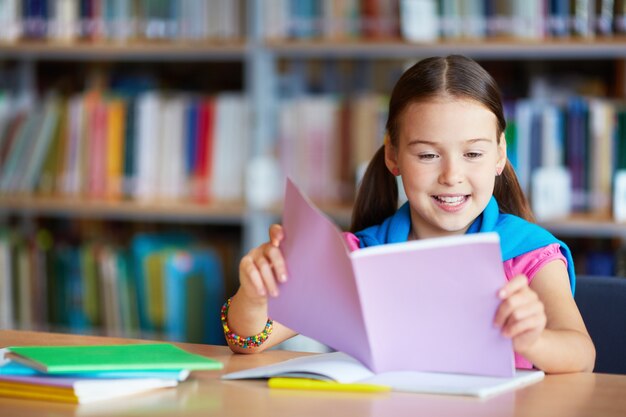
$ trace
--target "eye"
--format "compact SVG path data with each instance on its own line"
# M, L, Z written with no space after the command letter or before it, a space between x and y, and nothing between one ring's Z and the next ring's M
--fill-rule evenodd
M422 160L433 160L438 157L436 154L432 153L423 153L418 155L418 158Z
M484 155L480 152L469 152L465 153L465 156L470 159L476 159L481 157Z

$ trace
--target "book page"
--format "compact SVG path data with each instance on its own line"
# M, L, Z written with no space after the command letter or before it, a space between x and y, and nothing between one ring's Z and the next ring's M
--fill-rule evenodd
M347 247L339 230L328 218L311 205L289 179L286 190L283 223L285 238L281 244L281 249L288 269L288 280L279 286L280 295L276 298L269 297L269 316L295 331L327 345L337 350L343 351L362 361L369 361L369 346L361 313L361 308L355 284Z
M274 364L231 373L222 376L222 379L248 379L278 377L302 377L321 380L335 381L342 383L351 383L374 377L373 373L357 360L341 352L332 352L323 354L311 355L297 358Z
M514 358L511 340L504 337L492 323L500 301L496 293L506 282L497 233L482 233L424 240L366 248L351 254L365 321L371 342L372 362L367 364L374 372L405 371L445 372L510 377L514 375Z

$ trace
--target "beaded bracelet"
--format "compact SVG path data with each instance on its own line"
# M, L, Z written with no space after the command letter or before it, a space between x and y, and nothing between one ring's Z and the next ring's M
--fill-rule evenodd
M266 341L273 329L273 319L268 318L264 329L259 334L243 338L231 331L227 323L227 318L228 312L232 298L228 298L221 309L221 320L226 340L231 344L243 348L248 349L258 347Z

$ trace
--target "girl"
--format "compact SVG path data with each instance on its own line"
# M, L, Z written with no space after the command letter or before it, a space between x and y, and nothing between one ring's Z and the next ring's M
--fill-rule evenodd
M491 76L473 60L460 56L426 58L407 70L394 87L390 100L385 143L372 159L360 186L354 209L351 232L344 235L350 249L388 243L476 232L495 231L500 234L507 283L500 290L501 303L493 319L504 335L512 339L518 368L538 368L550 373L592 371L595 359L595 350L572 296L575 278L572 260L568 247L535 224L526 200L506 156L505 121L499 90ZM295 335L293 331L267 318L267 296L278 296L280 283L287 281L286 268L279 246L283 234L280 225L270 227L270 241L250 251L240 262L240 289L222 308L222 319L227 340L233 351L243 353L259 352ZM401 176L408 202L396 211L398 194L395 176Z

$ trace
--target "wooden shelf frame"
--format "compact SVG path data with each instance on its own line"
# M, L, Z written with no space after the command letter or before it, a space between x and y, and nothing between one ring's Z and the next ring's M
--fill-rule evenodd
M120 201L73 197L45 196L16 196L2 195L0 199L0 215L68 217L134 221L147 221L197 223L224 225L243 225L249 215L255 212L242 201L201 203L185 201L170 201L166 200L144 201L124 200ZM537 222L557 236L566 237L617 238L626 240L626 223L617 223L609 217L592 214L576 214L563 219ZM347 229L350 224L352 208L348 205L337 203L320 203L316 206L341 227ZM282 214L282 203L263 212L275 221L279 221Z
M0 196L0 214L27 216L43 216L104 219L113 220L174 222L222 225L242 225L249 211L243 202L217 202L204 204L191 202L162 200L156 201L133 201L129 200L117 201L82 198L31 196L6 196Z
M480 40L458 40L427 43L411 43L398 39L372 40L368 39L308 40L265 40L265 47L279 58L307 58L326 57L333 58L408 59L438 55L461 54L478 59L536 59L540 60L577 59L581 60L626 58L626 36L616 36L611 38L603 37L588 39L577 38L530 40L503 38L488 38Z
M39 41L20 41L11 42L0 42L0 59L35 60L47 59L79 61L113 60L124 61L221 61L244 60L248 55L249 46L245 40L231 41L185 41L181 40L169 41L132 41L124 42L72 41L64 42L43 40Z

